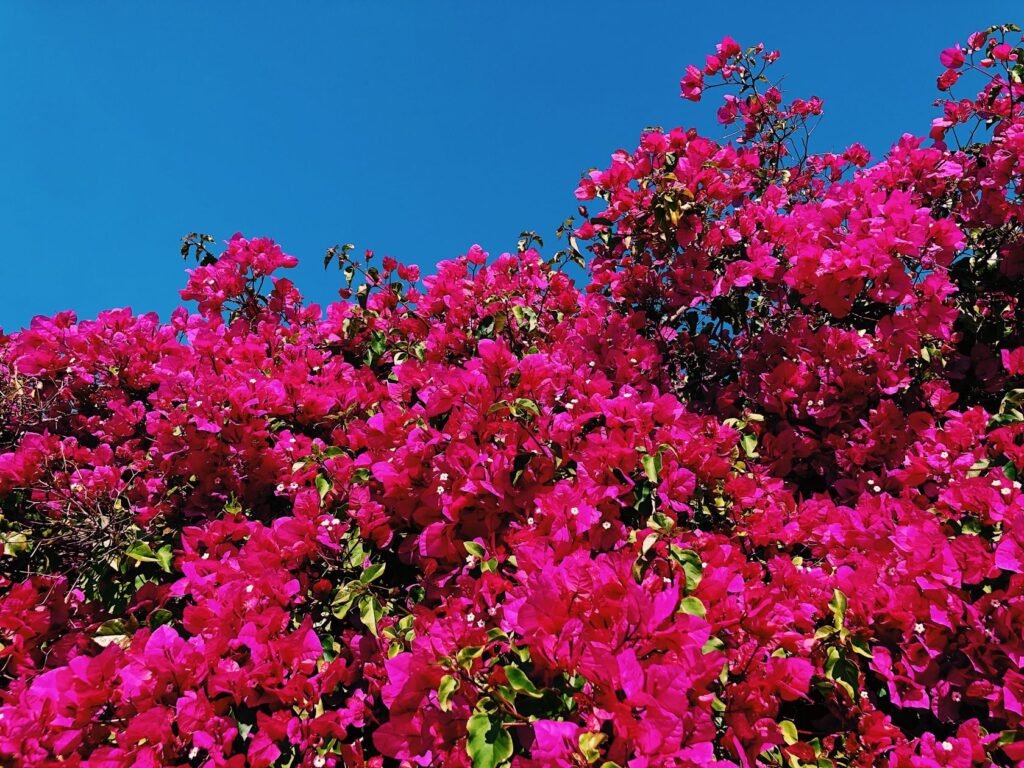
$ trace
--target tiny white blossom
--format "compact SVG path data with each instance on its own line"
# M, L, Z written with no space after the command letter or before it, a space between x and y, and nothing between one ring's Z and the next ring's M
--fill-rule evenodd
M925 626L921 623L919 622L914 624L914 631L917 633L923 633L925 630Z
M449 479L449 474L445 472L442 472L440 476L440 480L443 482L447 482Z
M570 514L574 516L576 516L580 513L578 507L572 507L570 510Z
M606 521L602 523L602 528L605 530L609 530L611 527L611 523L607 521Z
M941 747L943 750L948 752L953 750L953 745L948 741L941 742Z
M245 592L248 593L252 593L254 588L252 584L248 584L245 588Z
M475 613L471 612L467 614L467 621L471 623L475 621L476 621L476 617Z

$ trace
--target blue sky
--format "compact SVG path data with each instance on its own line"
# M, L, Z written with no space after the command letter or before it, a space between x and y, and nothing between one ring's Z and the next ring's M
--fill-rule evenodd
M273 237L304 262L292 276L311 299L323 302L335 297L336 275L321 272L322 251L336 242L351 242L426 268L477 243L493 253L513 248L521 229L548 234L576 208L572 193L581 170L603 165L616 147L633 148L644 125L692 125L713 131L711 102L695 106L678 99L678 80L687 63L699 61L725 33L748 45L760 41L784 53L776 68L789 94L823 96L827 117L816 135L817 149L837 149L859 139L879 154L902 132L925 133L931 118L938 51L990 23L1023 20L1015 2L711 2L400 2L29 2L0 3L0 62L4 101L0 119L0 220L4 241L0 326L10 333L36 315L74 308L83 319L111 306L167 314L178 302L185 266L178 254L181 236L196 229L224 239L236 231Z

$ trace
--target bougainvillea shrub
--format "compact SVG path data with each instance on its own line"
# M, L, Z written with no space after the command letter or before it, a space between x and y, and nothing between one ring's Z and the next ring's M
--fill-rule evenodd
M417 268L335 247L324 260L343 288L336 304L308 305L284 273L297 262L270 240L234 236L218 256L205 236L184 243L197 262L181 295L198 310L177 309L166 323L119 308L83 322L67 311L0 338L0 764L32 766L392 766L636 768L699 766L985 766L1024 762L1024 404L1024 52L1015 26L981 31L941 53L939 114L926 137L907 133L878 161L857 143L837 154L810 154L806 140L823 108L819 98L786 101L765 72L779 54L725 39L703 65L687 68L680 94L693 102L724 85L718 117L731 140L716 141L685 129L645 131L636 150L615 152L608 168L584 175L560 260L589 258L589 283L579 286L530 247L492 259L478 247L422 277Z

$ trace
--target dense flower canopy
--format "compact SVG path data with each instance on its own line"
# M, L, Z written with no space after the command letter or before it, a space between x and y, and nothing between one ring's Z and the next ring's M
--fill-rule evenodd
M980 32L941 53L940 112L927 137L905 134L879 162L857 143L838 154L809 154L806 140L823 106L817 97L786 102L765 72L779 54L725 39L703 65L686 69L680 95L695 102L724 85L719 121L732 132L726 144L683 129L645 131L636 150L615 152L609 167L583 176L579 214L558 231L568 244L552 264L525 237L518 252L491 259L478 247L422 277L417 268L331 248L344 283L338 303L309 306L282 272L297 262L269 239L233 237L219 256L199 237L184 244L199 259L181 295L199 310L177 309L167 323L118 308L87 322L66 311L0 338L0 763L31 766L407 766L668 768L690 766L983 766L1024 762L1024 497L1017 473L1024 470L1024 70L1019 30L1009 25ZM580 289L557 265L588 253L590 281ZM969 81L973 98L953 97Z

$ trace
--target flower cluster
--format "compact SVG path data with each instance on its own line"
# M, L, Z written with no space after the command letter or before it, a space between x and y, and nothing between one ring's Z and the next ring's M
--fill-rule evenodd
M584 768L1018 765L1024 754L1024 382L1024 56L1017 28L1004 25L941 53L942 113L927 138L905 135L877 163L859 143L839 154L809 154L803 140L823 108L818 98L786 102L765 73L779 54L725 39L702 67L688 67L680 88L689 101L726 86L720 121L741 131L727 144L684 129L645 131L637 148L584 177L568 253L591 252L590 282L581 288L529 247L491 259L477 246L421 279L417 268L330 249L346 279L338 303L311 306L279 272L297 263L270 240L233 237L220 257L205 255L181 295L199 305L161 320L115 309L83 322L67 311L0 338L0 761L15 766L76 766ZM961 77L980 79L975 98L952 99Z

